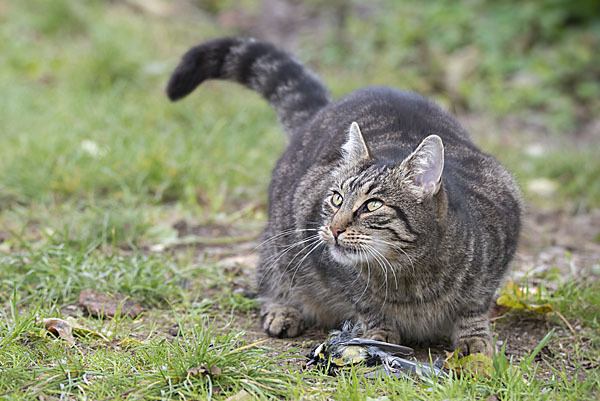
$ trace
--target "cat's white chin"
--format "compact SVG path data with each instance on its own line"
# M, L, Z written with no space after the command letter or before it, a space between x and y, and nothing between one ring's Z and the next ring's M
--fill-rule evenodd
M345 247L338 245L330 245L329 250L331 255L335 261L341 264L348 265L355 265L362 264L367 262L367 256L363 254L357 252L350 248Z

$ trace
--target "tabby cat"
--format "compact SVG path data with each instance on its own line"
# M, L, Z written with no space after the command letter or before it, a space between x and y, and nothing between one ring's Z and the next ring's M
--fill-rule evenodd
M275 109L290 142L273 170L269 191L269 221L264 236L257 281L262 327L270 337L295 337L310 325L334 329L348 319L360 323L365 337L396 343L431 341L450 334L453 346L467 353L493 354L488 308L518 244L521 214L520 191L512 176L493 157L478 150L462 127L439 107L415 93L384 87L366 87L334 101L316 75L284 52L269 43L249 38L224 38L212 40L190 49L172 74L166 92L172 101L186 96L206 79L229 79L261 93Z

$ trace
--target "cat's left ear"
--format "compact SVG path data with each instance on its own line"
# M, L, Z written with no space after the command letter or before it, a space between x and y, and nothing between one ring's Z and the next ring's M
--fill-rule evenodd
M347 140L342 147L342 154L344 159L347 164L356 164L362 161L370 158L370 152L359 127L357 123L353 122L349 128Z
M420 200L434 195L440 190L443 169L444 165L444 146L440 137L436 135L430 135L424 139L414 152L403 161L400 166L409 181L413 191Z

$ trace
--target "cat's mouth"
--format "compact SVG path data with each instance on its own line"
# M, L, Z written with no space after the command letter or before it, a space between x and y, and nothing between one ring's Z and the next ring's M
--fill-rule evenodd
M340 242L330 243L329 249L331 254L336 261L343 264L355 264L360 263L365 261L365 257L361 255L360 251L353 247L339 243Z
M345 244L343 244L338 241L331 245L336 249L342 252L349 253L354 255L359 253L359 250L355 248Z
M345 243L343 239L339 238L335 238L331 235L327 229L322 229L321 233L321 239L329 246L330 252L336 261L346 264L347 263L355 263L362 259L360 250L354 246Z

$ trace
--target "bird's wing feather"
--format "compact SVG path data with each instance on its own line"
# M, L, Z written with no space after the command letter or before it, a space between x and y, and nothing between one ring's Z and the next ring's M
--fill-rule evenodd
M399 354L406 355L410 355L414 353L414 351L412 348L395 344L362 338L354 338L346 342L346 345L374 346L379 348L384 351L393 355Z

